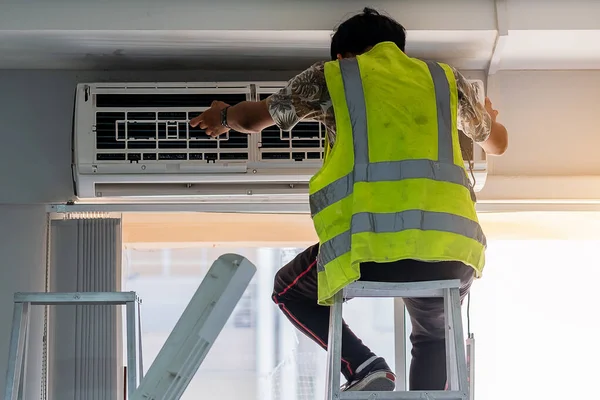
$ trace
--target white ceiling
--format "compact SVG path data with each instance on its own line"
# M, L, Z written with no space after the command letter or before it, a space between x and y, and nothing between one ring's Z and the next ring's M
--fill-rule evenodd
M500 69L508 70L531 69L536 69L540 70L551 69L563 70L576 69L584 70L589 69L600 69L600 29L596 30L528 30L510 31L501 55ZM600 13L598 19L600 23Z
M328 58L331 30L339 21L362 7L362 2L351 0L314 1L304 0L279 2L272 0L223 0L219 3L197 0L147 1L142 8L136 0L82 2L73 0L34 0L15 2L0 0L0 69L281 69L298 70L315 61ZM573 0L569 3L556 0L383 0L371 2L405 24L408 30L407 52L412 56L448 62L461 69L472 70L487 69L495 49L498 34L508 34L497 49L495 58L498 69L600 69L600 18L590 16L600 14L600 1Z
M0 69L128 69L132 68L151 69L159 68L170 69L216 68L239 69L247 68L288 69L300 69L306 67L308 63L329 58L330 32L324 31L151 31L0 31ZM490 57L496 36L495 31L410 31L410 41L406 50L416 57L444 60L464 69L484 69Z

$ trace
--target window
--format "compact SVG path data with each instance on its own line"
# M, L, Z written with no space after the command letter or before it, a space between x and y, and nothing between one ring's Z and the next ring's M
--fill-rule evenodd
M471 299L471 324L476 340L476 398L490 400L514 399L519 400L538 398L550 399L585 398L596 392L597 362L600 357L600 343L597 338L600 271L598 259L600 216L596 213L580 213L570 212L558 213L540 212L533 213L482 214L481 219L488 236L487 262L482 279L473 283Z
M257 273L182 399L214 395L233 400L321 400L324 394L326 353L292 326L270 299L274 276L277 270L315 240L309 217L275 215L255 217L248 215L170 215L147 222L148 217L124 218L124 290L135 290L142 299L144 366L148 368L213 261L223 253L232 252L244 255L257 266ZM600 246L600 216L593 213L511 213L507 214L481 214L481 220L488 237L487 263L483 278L473 283L471 301L471 327L476 339L476 397L489 400L542 398L546 399L583 398L595 392L596 360L600 358L600 344L597 339L597 295L600 272L597 251ZM351 327L375 353L384 357L394 369L394 320L393 299L354 299L345 306L344 317Z
M600 241L576 240L494 240L489 243L488 258L484 279L473 284L471 310L473 331L476 337L476 396L488 400L545 398L550 399L583 398L595 390L598 368L592 367L600 357L600 344L597 339L597 295L599 278L597 256Z

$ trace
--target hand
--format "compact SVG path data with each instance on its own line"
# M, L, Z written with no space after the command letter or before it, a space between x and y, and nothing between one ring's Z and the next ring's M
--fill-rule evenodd
M494 109L493 108L491 101L487 96L485 99L485 108L488 113L490 116L493 122L496 122L497 114L498 116L498 111Z
M204 129L206 134L212 137L216 137L229 131L229 128L224 127L221 123L221 111L230 105L220 101L213 101L209 109L206 110L201 114L190 121L190 126L195 127L199 127L200 129Z

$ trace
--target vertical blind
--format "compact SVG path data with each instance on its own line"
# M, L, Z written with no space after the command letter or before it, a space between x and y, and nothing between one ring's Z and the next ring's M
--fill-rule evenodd
M122 333L121 310L119 306L99 305L79 306L54 306L49 314L48 357L48 400L111 400L123 398L123 378ZM87 215L83 214L52 222L52 241L50 287L50 292L112 292L121 290L121 262L122 246L120 218L105 218L99 214Z

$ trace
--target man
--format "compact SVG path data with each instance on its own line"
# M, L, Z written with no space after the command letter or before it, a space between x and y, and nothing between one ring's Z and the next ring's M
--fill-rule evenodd
M311 214L321 243L310 247L281 269L275 277L273 299L296 327L324 349L328 342L329 305L333 295L354 280L406 282L460 278L462 299L467 294L474 276L480 276L484 263L485 238L478 223L471 184L468 180L459 146L458 127L489 154L501 156L507 148L507 130L496 121L497 113L487 98L485 107L479 104L473 87L453 68L444 64L428 63L404 55L406 29L392 19L366 7L363 12L342 23L332 38L331 62L315 64L291 80L285 88L261 102L243 102L232 107L218 101L190 123L217 137L229 130L254 133L274 124L284 130L291 130L301 119L313 119L325 124L327 131L326 161L310 184ZM439 299L409 299L405 301L413 326L411 341L413 348L409 382L411 390L444 390L446 378L443 302ZM394 390L395 377L384 359L376 356L344 323L342 335L342 371L347 381L342 390Z

